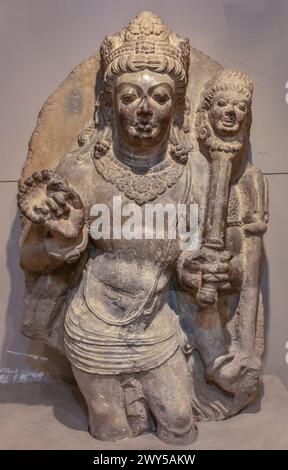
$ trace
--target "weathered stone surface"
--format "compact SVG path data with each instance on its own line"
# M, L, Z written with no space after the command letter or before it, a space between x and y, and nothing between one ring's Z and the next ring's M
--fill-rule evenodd
M39 114L36 128L31 137L29 144L29 150L26 163L23 169L22 178L27 179L33 172L55 167L63 155L68 152L77 147L77 138L79 133L86 125L93 116L95 105L95 79L97 71L99 68L99 54L95 54L76 67L47 100L44 105Z
M170 32L157 16L144 11L119 33L103 41L100 53L77 67L45 103L31 140L29 153L19 186L18 205L23 217L21 263L26 275L25 317L22 330L27 336L39 339L66 354L88 406L90 433L98 439L112 441L140 435L152 429L166 443L185 444L193 442L197 435L195 421L221 419L234 415L255 398L261 379L261 358L263 350L263 309L259 285L262 251L262 239L268 220L268 189L262 174L248 160L250 123L253 85L245 73L225 69L200 52L189 48L189 42ZM174 226L177 237L171 236L170 227L163 224L162 239L155 225L147 231L147 210L168 205L179 214ZM196 203L199 211L194 219L182 212ZM122 212L119 216L114 206L120 202ZM183 232L190 237L190 244L184 243ZM132 209L135 219L129 221Z

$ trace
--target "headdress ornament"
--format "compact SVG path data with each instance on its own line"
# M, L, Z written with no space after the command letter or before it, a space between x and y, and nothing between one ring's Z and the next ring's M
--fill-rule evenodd
M150 61L152 55L157 64L157 57L163 59L163 56L168 59L174 59L184 70L187 76L189 64L190 48L188 39L183 39L168 30L159 17L150 12L144 11L129 23L128 27L124 28L121 32L109 37L105 37L100 50L101 54L102 66L104 72L115 59L120 59L124 56L126 61L133 58L133 62L137 61L141 62Z

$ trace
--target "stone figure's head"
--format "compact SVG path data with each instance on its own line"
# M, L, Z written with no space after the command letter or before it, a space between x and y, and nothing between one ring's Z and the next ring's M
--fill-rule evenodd
M104 40L101 47L101 63L103 75L104 89L102 96L102 104L106 109L110 107L110 112L120 140L133 149L142 153L147 153L162 145L169 137L176 154L176 147L182 144L181 156L187 156L189 149L180 134L188 131L188 118L184 119L190 109L185 98L190 53L189 42L170 32L157 16L149 12L144 12L139 15L125 28L119 33Z
M208 112L209 119L215 133L218 137L236 136L241 129L250 110L252 95L252 83L246 74L229 70L224 70L219 76L212 86L210 95L207 99L207 103L211 106Z
M227 69L222 71L212 78L205 88L200 105L197 112L197 127L198 137L202 139L207 139L212 136L224 142L243 142L244 136L247 130L249 130L251 123L251 107L253 88L252 82L246 74L241 72Z

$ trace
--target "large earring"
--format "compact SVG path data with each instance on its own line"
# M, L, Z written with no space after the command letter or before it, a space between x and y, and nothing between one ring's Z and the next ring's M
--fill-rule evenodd
M110 149L112 144L112 111L111 107L106 104L103 91L101 92L98 99L96 101L94 119L97 132L96 142L94 148L94 158L99 159L106 155Z
M189 153L192 149L192 144L189 138L190 125L189 118L191 110L190 102L186 96L185 98L184 109L182 112L182 123L180 126L177 122L177 117L172 125L170 136L170 153L173 158L181 163L186 163L188 159Z

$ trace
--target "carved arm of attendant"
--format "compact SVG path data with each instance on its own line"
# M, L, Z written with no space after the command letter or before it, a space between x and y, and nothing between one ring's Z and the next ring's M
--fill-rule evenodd
M56 176L51 172L45 170L34 174L23 183L19 183L18 205L22 214L28 219L22 237L21 264L23 268L32 271L50 271L58 268L67 263L72 263L78 260L87 246L88 236L87 229L85 225L85 216L83 204L79 195L66 181Z

